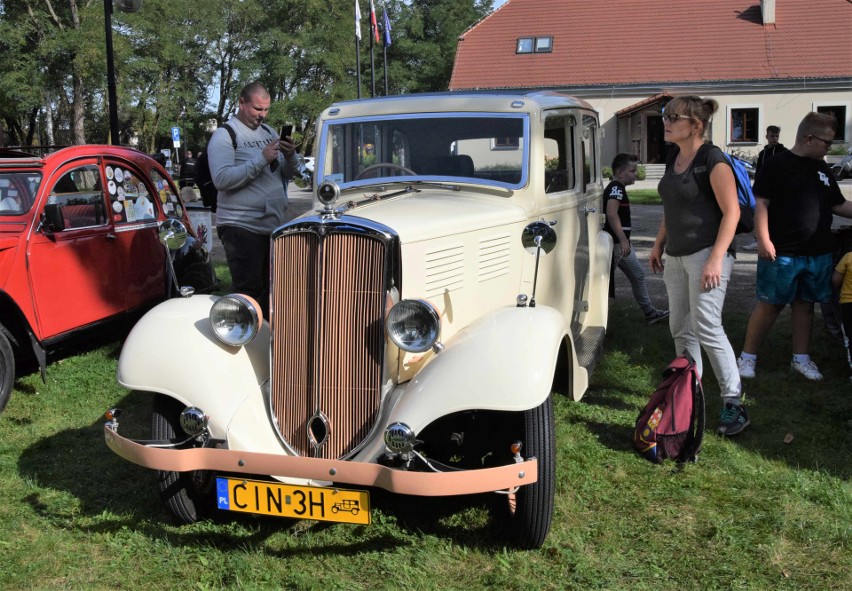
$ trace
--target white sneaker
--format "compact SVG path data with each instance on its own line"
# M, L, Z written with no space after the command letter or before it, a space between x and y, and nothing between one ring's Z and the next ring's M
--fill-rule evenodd
M791 369L801 374L810 380L818 381L823 379L823 375L819 371L816 365L813 361L809 361L806 363L799 363L795 361L791 361Z
M738 371L741 378L748 379L755 378L755 369L756 361L753 359L745 359L741 357L737 357L737 363Z

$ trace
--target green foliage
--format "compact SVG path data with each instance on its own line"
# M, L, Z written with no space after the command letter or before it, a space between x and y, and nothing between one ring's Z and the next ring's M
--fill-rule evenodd
M840 155L842 156L847 154L851 144L841 143L839 144L833 144L826 154L831 155Z
M158 498L153 472L121 460L104 446L101 412L117 404L125 410L122 426L145 438L152 397L127 393L114 381L120 341L50 364L45 384L35 372L18 377L11 401L0 419L0 576L3 589L173 589L180 580L197 589L449 589L639 590L678 589L814 591L852 588L852 464L852 403L841 346L827 338L815 340L813 353L827 377L823 382L808 382L788 373L789 314L779 320L761 357L760 376L746 387L753 425L739 437L727 440L708 433L699 462L685 466L650 464L631 451L631 426L674 351L665 326L646 327L632 299L613 300L604 355L591 378L591 388L580 403L558 394L555 399L558 460L556 514L550 536L541 551L519 551L505 545L496 510L503 499L490 494L468 498L409 498L373 491L373 523L366 527L223 515L212 521L184 527L174 526ZM732 309L723 319L733 342L742 342L748 311ZM719 409L718 388L710 370L705 382L711 431Z
M357 98L353 0L209 0L199 1L145 0L141 10L130 15L116 11L111 15L121 144L135 141L146 152L171 146L170 127L179 126L185 148L197 150L207 144L209 126L222 123L235 110L238 92L246 83L257 79L265 84L274 98L268 122L276 128L286 121L293 122L300 138L302 154L313 153L315 117L334 101ZM104 7L101 0L22 0L0 3L4 19L0 19L0 116L12 144L58 144L108 141ZM388 0L387 7L392 26L392 42L387 55L390 93L447 89L459 34L491 10L492 0ZM361 96L370 96L370 77L368 4L361 0L363 39L358 63L362 76ZM384 54L380 43L374 50L376 93L383 94Z
M637 167L637 174L636 179L641 181L646 179L646 175L647 173L645 165L639 164ZM609 180L613 180L613 174L611 166L603 166L602 169L602 176Z

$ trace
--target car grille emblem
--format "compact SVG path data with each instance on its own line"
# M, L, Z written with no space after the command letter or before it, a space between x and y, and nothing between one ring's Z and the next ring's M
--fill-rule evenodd
M330 431L329 421L325 414L318 410L308 422L307 429L307 433L310 444L314 450L316 456L320 450L326 443L329 437Z

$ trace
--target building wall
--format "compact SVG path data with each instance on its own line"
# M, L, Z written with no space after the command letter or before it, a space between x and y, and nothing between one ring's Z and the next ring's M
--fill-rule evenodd
M780 142L789 147L793 145L798 124L805 115L821 106L844 106L846 110L846 120L839 123L844 141L839 143L852 144L852 96L848 91L787 92L783 93L702 93L701 96L714 98L719 104L719 109L713 119L708 138L725 151L739 151L756 156L765 142L765 130L768 125L778 125L781 129ZM660 116L660 103L649 105L647 109L633 114L629 117L618 119L614 114L652 95L645 95L610 97L599 97L584 95L584 99L590 103L599 113L604 133L602 152L603 164L609 163L618 152L639 153L643 162L647 152L646 139L643 132L649 116ZM757 127L759 131L757 141L751 142L734 141L731 137L731 109L756 108L758 116Z

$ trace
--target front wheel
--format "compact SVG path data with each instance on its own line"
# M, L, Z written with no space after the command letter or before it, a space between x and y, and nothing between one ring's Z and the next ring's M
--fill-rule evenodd
M5 333L4 327L0 324L0 412L2 412L10 399L15 379L15 361L12 347Z
M512 521L512 539L520 548L533 549L541 547L549 532L552 520L554 507L556 465L555 460L555 431L552 398L548 397L546 401L538 407L524 412L523 420L524 428L522 453L524 457L536 457L538 461L538 480L533 484L520 487L516 493L509 496L509 508Z
M157 482L160 496L179 523L191 524L209 515L212 509L213 489L212 473L208 471L175 472L171 471L157 471ZM179 424L179 417L184 408L183 404L167 396L159 394L154 399L152 418L152 440L180 440L188 437Z

